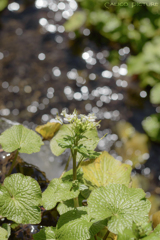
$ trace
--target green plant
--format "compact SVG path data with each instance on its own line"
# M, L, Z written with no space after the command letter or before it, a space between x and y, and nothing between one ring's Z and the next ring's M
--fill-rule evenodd
M50 144L52 152L57 156L63 153L67 147L71 153L64 171L60 178L53 179L42 194L39 184L32 178L19 173L10 175L11 170L0 187L0 215L18 224L36 224L41 222L41 213L40 206L43 205L46 210L51 210L56 207L60 215L56 227L43 227L39 233L33 235L34 240L45 240L49 239L56 240L126 240L137 240L141 239L146 240L156 240L160 238L160 224L153 230L148 214L150 209L150 203L145 197L145 192L141 189L131 188L131 167L116 160L106 152L101 153L94 151L99 141L97 129L101 122L95 122L96 117L92 114L86 115L80 115L75 111L70 115L63 111L62 113L65 123L62 120L58 115L55 123L49 123L43 126L38 127L38 131L42 134L42 137L46 139L46 133L49 139L53 135ZM11 127L0 136L0 143L4 150L11 152L16 151L16 156L12 163L16 163L17 152L25 152L29 153L38 151L43 143L40 136L31 130L27 129L21 125ZM6 224L0 228L0 239L7 240L10 234L10 227ZM73 170L67 171L68 162L73 159ZM48 129L52 129L52 134L48 134ZM84 206L83 202L87 202Z
M8 0L1 0L0 3L0 12L6 8L8 4Z

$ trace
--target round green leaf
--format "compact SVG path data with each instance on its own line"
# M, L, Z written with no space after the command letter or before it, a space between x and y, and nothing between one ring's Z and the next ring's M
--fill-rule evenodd
M50 183L49 185L42 195L42 199L43 205L47 211L55 207L58 202L65 201L70 199L75 198L79 195L79 190L76 190L72 189L72 182L63 182L62 179L53 179Z
M7 230L3 229L5 228L0 227L0 240L8 240L8 234Z
M32 130L30 130L22 125L15 125L3 132L1 136L0 137L0 144L1 144L4 151L8 152L12 152L18 149L20 150L18 151L22 153L26 153L30 154L35 152L39 152L40 150L41 145L45 144L42 141L40 136Z
M109 218L107 227L111 232L116 234L119 232L123 233L125 228L131 229L133 222L137 223L141 223L146 221L151 205L149 201L145 199L145 192L141 189L133 189L129 188L124 185L114 184L110 184L105 187L101 187L94 190L90 195L88 202L88 211L91 216L97 220L101 220Z
M99 157L94 160L90 160L82 163L81 166L83 170L84 175L83 176L86 185L90 186L91 189L102 186L105 186L109 184L114 183L124 184L128 187L130 180L131 169L132 170L131 166L127 165L128 164L123 164L119 161L115 159L107 152L103 152Z
M40 222L41 220L41 211L39 207L38 207L41 200L41 190L39 185L36 180L30 177L22 175L23 174L17 173L19 174L13 174L4 180L4 184L0 186L0 194L1 198L0 205L0 215L9 219L17 223L28 224L36 224Z
M56 240L55 235L55 228L53 227L43 227L45 228L41 229L39 233L33 235L34 240Z
M150 99L151 103L155 104L159 104L160 102L160 83L157 83L151 90L150 95Z
M148 117L144 120L143 119L142 125L144 129L151 139L154 141L160 142L160 114L154 114Z
M86 207L84 207L84 210L72 210L67 212L60 216L59 220L58 221L56 235L56 240L84 240L89 239L94 240L94 235L98 233L104 226L103 222L95 222L97 223L90 222L90 218L85 210Z

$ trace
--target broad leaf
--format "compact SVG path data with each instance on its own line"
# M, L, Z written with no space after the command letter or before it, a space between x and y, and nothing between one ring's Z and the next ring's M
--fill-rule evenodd
M154 114L149 117L147 117L144 121L143 119L142 125L144 129L151 139L151 140L155 141L160 142L160 114Z
M30 177L22 175L23 174L17 173L19 174L13 174L4 180L4 184L0 186L0 194L1 198L0 205L0 215L9 219L17 223L28 224L36 224L40 222L41 220L41 211L39 207L38 207L41 200L41 190L39 185L36 180Z
M150 99L151 103L156 104L160 104L160 83L157 83L151 90L150 95Z
M145 240L159 240L160 238L160 224L159 224L150 235L142 239Z
M90 222L90 218L84 208L84 211L80 210L72 210L67 212L60 216L57 226L56 236L56 240L84 240L89 239L94 240L94 235L98 233L103 227L104 229L104 223L102 222L95 222L97 223Z
M9 236L8 235L8 231L5 229L1 227L0 228L0 240L8 240Z
M8 4L8 0L1 0L0 3L0 11L1 11L6 8Z
M85 23L86 19L86 15L84 11L77 11L79 12L75 12L70 18L67 22L65 22L64 26L66 31L68 32L77 30Z
M45 228L41 229L39 233L33 235L34 240L56 240L55 235L55 230L57 230L53 227L43 227Z
M42 135L44 141L45 140L50 140L60 128L61 126L61 124L57 122L48 122L47 124L43 125L37 126L35 130L40 134Z
M130 176L132 168L128 165L127 164L123 164L119 161L114 159L108 152L103 152L97 159L84 162L81 165L84 174L83 177L86 184L86 185L90 186L91 189L102 186L105 186L111 183L115 183L124 184L128 187L130 180Z
M64 124L52 139L50 142L50 147L53 154L57 156L61 155L65 150L67 148L63 148L58 145L57 140L62 140L64 136L65 137L67 135L71 136L72 134L71 130L72 128L72 124Z
M157 226L154 230L154 233L158 236L160 237L160 224L158 225Z
M118 239L116 240L133 240L137 239L135 235L133 234L132 230L128 229L125 229L123 233L119 233L118 235Z
M0 137L0 144L1 144L4 151L8 152L12 152L18 149L20 150L18 151L22 153L26 153L30 154L35 152L39 152L40 150L41 145L43 145L44 144L41 139L41 138L38 134L31 130L30 130L22 125L15 125L3 132L1 136Z
M74 208L74 200L72 199L68 200L67 200L60 203L59 204L57 208L58 211L60 215L61 215L67 212L68 211L73 210ZM78 198L79 202L79 206L81 207L83 206L82 203L83 199L84 201L84 197L80 194Z
M141 239L143 240L159 240L160 238L160 237L153 233L148 236L144 238Z
M79 190L76 190L72 189L72 182L63 182L62 179L53 179L50 183L49 185L42 195L42 199L43 205L47 211L55 207L58 202L65 201L70 199L75 198L79 195Z
M108 186L95 189L90 195L88 202L88 210L90 215L97 220L104 220L102 219L110 218L107 226L109 230L113 233L117 234L119 232L123 233L125 228L131 229L133 222L138 223L142 223L147 221L149 212L151 205L149 201L145 199L145 192L141 189L135 189L127 188L125 185L113 184L108 185Z

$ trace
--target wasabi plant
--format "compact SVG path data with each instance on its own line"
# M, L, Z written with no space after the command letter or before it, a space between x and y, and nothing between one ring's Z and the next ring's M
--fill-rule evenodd
M61 115L56 117L55 122L51 122L36 128L36 131L40 133L44 140L50 140L50 148L54 155L58 156L62 154L67 148L70 149L70 155L63 173L59 178L52 179L43 194L38 183L35 179L20 173L12 174L12 171L16 163L18 152L23 152L30 153L39 151L43 143L40 136L33 131L28 129L21 125L14 126L2 133L0 137L0 143L5 151L10 152L16 151L10 170L2 185L0 185L0 215L17 224L39 224L41 221L41 205L48 211L56 208L60 216L56 226L43 227L39 232L33 235L34 240L45 240L49 239L56 240L141 240L156 240L160 239L160 222L157 220L159 215L157 214L155 230L149 220L150 202L146 199L144 190L131 187L131 166L122 163L112 157L109 153L105 152L100 153L95 151L96 146L100 140L96 129L100 126L100 122L96 122L96 118L94 114L84 115L78 115L76 110L70 115L64 110ZM3 224L0 228L0 240L7 240L11 233L9 224ZM73 161L73 169L67 171L68 165L71 160Z

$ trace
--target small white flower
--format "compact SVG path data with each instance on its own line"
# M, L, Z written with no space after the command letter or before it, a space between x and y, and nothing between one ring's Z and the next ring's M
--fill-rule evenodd
M59 122L57 123L63 124L63 122L62 118L61 118L57 115L55 119L52 120L52 122Z
M66 111L66 109L64 109L61 113L61 115L65 117L67 115L68 115Z
M88 121L91 122L95 122L95 121L97 117L93 114L89 114L88 117Z

